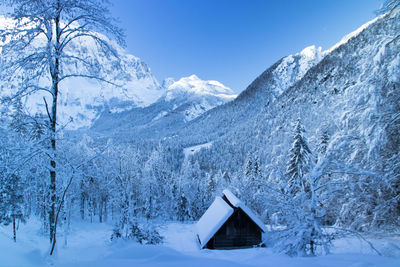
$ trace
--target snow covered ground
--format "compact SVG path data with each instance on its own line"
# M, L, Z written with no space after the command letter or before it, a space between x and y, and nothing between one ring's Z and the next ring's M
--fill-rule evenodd
M11 239L11 227L0 227L0 266L141 266L274 266L400 266L400 236L376 237L373 241L376 246L385 256L378 256L365 244L355 239L337 240L336 246L331 255L305 258L292 258L285 255L275 253L269 248L259 248L236 250L200 250L196 238L194 224L169 223L159 229L161 233L165 238L164 244L156 246L148 245L140 245L133 242L125 241L111 242L109 238L111 234L112 225L107 224L87 223L73 224L67 240L63 239L62 232L58 238L58 246L56 255L52 257L47 256L48 242L47 236L39 235L40 225L37 221L24 225L20 225L16 244Z
M211 147L212 146L212 142L207 142L209 143L206 143L198 145L185 148L184 149L184 157L185 161L191 156L195 154L201 150L201 149L205 148L207 149Z

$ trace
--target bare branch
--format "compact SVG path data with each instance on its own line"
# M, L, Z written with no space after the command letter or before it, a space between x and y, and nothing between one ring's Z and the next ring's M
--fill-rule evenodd
M63 76L59 79L59 83L60 82L66 79L71 78L87 78L96 80L102 82L104 82L117 87L122 87L122 85L117 84L113 82L107 80L103 78L99 77L95 75L79 74L69 74L64 76Z
M51 124L52 122L53 121L49 111L48 105L46 100L44 96L43 99L44 101L47 114L50 121Z

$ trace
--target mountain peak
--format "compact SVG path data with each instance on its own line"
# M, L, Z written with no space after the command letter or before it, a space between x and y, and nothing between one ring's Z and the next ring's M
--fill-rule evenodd
M201 80L197 75L193 74L187 77L185 77L191 80Z
M185 95L203 95L215 96L221 98L225 100L230 100L235 98L236 94L228 87L217 81L213 80L202 80L197 76L193 74L192 76L184 77L179 80L172 83L168 85L166 95L166 101Z
M322 47L318 47L318 49L314 44L303 49L300 53L296 54L297 55L307 58L312 59L314 59L318 57L324 53L322 50Z
M174 83L175 83L175 82L174 78L170 77L169 78L165 78L162 83L162 87L163 89L167 89L169 87Z

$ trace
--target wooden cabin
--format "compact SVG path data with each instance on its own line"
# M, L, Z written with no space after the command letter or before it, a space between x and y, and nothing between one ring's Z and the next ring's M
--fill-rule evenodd
M266 232L265 226L257 216L240 200L231 192L228 190L224 190L221 197L217 197L200 219L196 225L197 231L197 235L201 248L216 249L226 249L245 248L257 246L262 243L262 234Z

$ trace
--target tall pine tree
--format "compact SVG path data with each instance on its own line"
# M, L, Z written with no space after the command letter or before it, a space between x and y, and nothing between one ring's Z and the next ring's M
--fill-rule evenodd
M305 175L311 168L313 162L312 158L312 154L310 149L304 136L305 131L303 127L299 118L294 126L293 141L291 149L289 151L289 160L287 164L286 175L288 181L288 185L287 192L294 195L301 191L309 191L309 185L305 179Z

